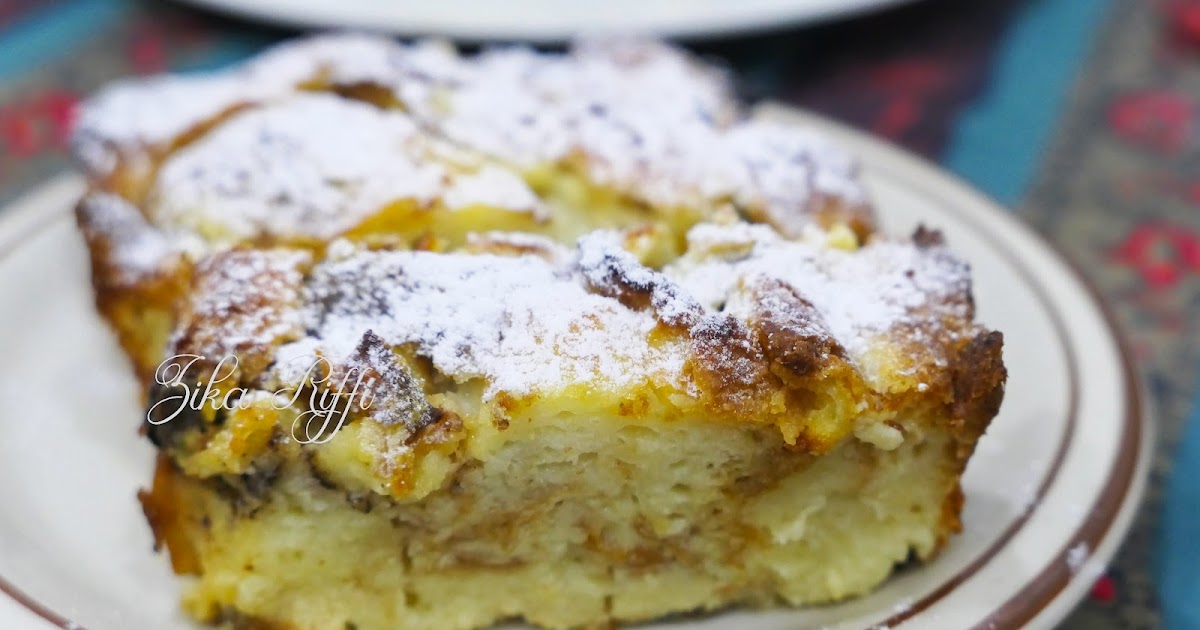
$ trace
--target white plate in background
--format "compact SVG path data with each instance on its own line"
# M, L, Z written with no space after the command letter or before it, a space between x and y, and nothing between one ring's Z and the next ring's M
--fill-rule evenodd
M476 40L527 40L547 42L564 40L583 33L642 34L677 37L703 37L726 36L859 14L913 0L609 0L599 1L521 0L181 0L187 3L245 18L279 25L310 28L352 28L406 35L430 35Z

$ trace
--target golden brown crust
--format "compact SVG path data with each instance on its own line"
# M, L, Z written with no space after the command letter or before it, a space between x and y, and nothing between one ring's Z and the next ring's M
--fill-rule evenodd
M735 318L715 316L703 320L689 329L692 351L689 363L696 383L705 394L706 407L719 416L741 418L776 416L783 402L777 395L779 387L770 374L766 357L748 326Z
M950 369L953 376L953 402L949 410L952 419L951 426L959 443L956 457L961 466L960 473L973 452L976 442L999 411L1003 399L1007 374L1002 358L1003 334L997 331L980 331L966 342L960 349Z
M195 355L216 363L226 357L237 357L242 372L257 375L271 363L270 351L280 343L300 336L304 331L296 314L305 270L312 262L308 252L289 250L246 250L221 252L204 260L196 267L189 293L191 297L181 310L179 327L173 333L167 355Z
M838 359L845 359L845 351L837 341L827 334L821 334L825 327L816 308L793 288L778 280L764 279L752 290L756 298L751 322L757 333L766 358L771 364L771 372L785 380L793 382L817 375Z
M97 308L113 328L123 349L132 361L140 381L148 382L160 360L167 336L175 322L173 314L185 297L192 271L192 264L157 242L160 238L144 220L137 209L117 197L101 193L88 193L75 208L77 223L88 247L91 265L91 277ZM131 257L143 264L130 264Z
M146 518L154 534L154 550L167 549L175 573L181 575L199 575L202 571L197 553L191 542L191 534L187 520L190 515L186 495L177 484L185 483L175 465L167 455L161 454L157 457L153 483L149 490L140 490L137 495Z
M1002 336L976 325L966 265L947 251L941 234L921 227L906 241L878 236L850 160L801 131L738 118L710 77L677 52L624 46L587 61L587 73L613 63L650 91L655 68L687 94L666 100L666 127L649 129L618 95L599 93L582 114L552 99L535 111L562 141L531 148L504 134L513 121L472 109L479 91L497 87L475 62L449 57L457 78L413 75L426 58L390 43L362 39L350 54L333 45L301 43L298 71L260 90L246 87L269 63L205 83L181 79L172 89L211 99L160 125L108 125L102 115L88 118L77 147L95 187L76 212L90 250L98 306L147 381L164 353L202 356L185 381L204 383L215 361L233 355L240 363L222 390L242 392L234 408L207 407L146 428L160 453L153 486L139 496L158 545L168 548L176 572L206 575L226 538L267 515L297 511L290 528L327 513L386 519L371 540L407 540L394 550L407 571L526 571L544 556L512 551L567 504L574 553L597 556L611 579L634 580L744 560L740 554L754 545L788 547L803 531L810 496L859 508L854 497L902 468L894 462L919 458L919 497L901 507L917 528L892 541L899 555L870 558L885 569L911 548L926 556L959 529L963 497L957 479L1003 398ZM707 457L726 439L743 449L665 487L668 498L717 477L724 484L687 525L696 531L719 520L721 550L714 558L692 549L693 535L646 503L631 518L605 523L609 491L647 474L633 463L670 476L668 444L713 435L691 459ZM343 383L359 375L370 407L341 406L346 419L305 434L317 376ZM223 587L193 615L239 628L289 628L287 622L245 611ZM719 596L717 606L787 591L783 579L760 576ZM752 524L751 503L791 491L783 524ZM787 486L820 465L837 466L838 491ZM311 112L356 128L349 153L340 152ZM584 467L613 476L596 497L574 503ZM524 78L555 62L520 52L505 62L530 69L507 87L524 90ZM298 381L283 373L287 360L317 360L321 368ZM600 618L642 619L657 613L618 611L609 595ZM640 134L661 132L670 150L659 156ZM387 140L365 161L355 150L386 133ZM513 461L481 473L497 453L515 453ZM532 459L561 454L543 470L524 468ZM211 177L227 158L259 155ZM292 168L268 169L294 153L305 155ZM153 387L152 405L180 388ZM410 545L434 549L414 565ZM576 72L549 72L545 89ZM817 586L821 602L847 595ZM589 439L607 445L583 460ZM302 393L280 409L279 391ZM406 176L377 170L404 163ZM374 190L396 180L414 187Z
M682 378L682 387L716 419L729 422L779 425L789 446L824 453L853 430L853 419L865 409L880 415L915 406L944 405L953 430L964 434L964 461L1003 397L1002 337L978 328L970 321L969 293L935 296L906 320L881 331L868 350L883 367L883 384L871 381L824 321L826 315L794 287L777 278L748 277L741 288L745 314L709 313L679 285L663 274L641 266L622 250L591 251L585 244L578 267L584 288L659 322L647 337L622 341L651 355L682 347L683 372L653 378ZM465 319L462 331L434 317L427 324L413 319L423 294L441 280L410 279L405 267L390 268L393 260L415 265L422 257L359 255L352 266L322 279L308 275L308 256L282 250L232 251L209 258L196 272L192 302L174 339L171 351L216 357L234 354L242 361L241 386L255 386L277 358L283 344L304 338L318 346L330 339L319 326L337 326L329 319L344 310L350 318L377 317L371 328L359 329L350 361L333 360L334 369L367 368L377 377L390 365L408 374L426 374L434 379L425 385L434 394L458 387L427 363L445 334L464 339L455 350L468 362L461 369L496 380L484 367L469 367L489 351L484 340L493 336L505 337L506 316L494 332L483 320ZM495 398L499 421L520 412L525 396L536 402L538 391L500 390ZM470 308L472 289L452 277L431 295L443 304L445 292L463 291L463 308ZM486 259L447 256L445 265L470 262L468 278L495 266ZM571 350L530 340L529 352L544 353L547 361ZM398 329L442 331L429 338L391 339ZM581 329L557 344L595 345ZM401 423L422 426L422 412L414 411ZM582 311L581 316L602 324L604 311ZM315 308L324 314L306 323L301 314ZM395 354L394 350L411 341L418 349ZM369 351L376 360L373 368L361 363ZM815 411L824 419L820 423L804 417ZM515 269L540 269L524 261ZM410 382L398 372L390 380ZM546 307L571 308L566 302Z
M1007 372L1002 359L1003 335L996 331L980 331L961 346L951 367L953 396L947 410L950 420L948 428L954 438L950 445L954 478L961 478L976 445L999 410L1003 399ZM950 535L962 531L961 514L965 499L960 482L956 482L953 489L947 496L942 509L942 529L945 533L939 542L939 549Z
M232 71L203 78L171 77L122 83L90 100L83 108L72 146L95 190L80 204L79 221L93 256L93 280L100 310L113 325L143 378L149 375L191 283L190 266L206 255L233 246L257 247L290 246L312 249L319 258L330 240L340 234L375 247L446 249L460 244L469 229L524 229L570 239L587 230L560 224L537 206L526 216L514 211L513 196L564 209L584 227L631 225L630 238L657 240L646 258L667 261L690 224L725 211L732 204L792 235L806 225L848 226L864 240L871 229L871 212L848 159L825 143L741 118L721 75L676 51L651 42L583 43L568 55L522 57L530 72L513 75L511 89L522 90L523 77L543 72L560 77L559 66L578 64L580 72L601 72L605 82L562 85L563 97L593 98L595 132L575 137L577 122L563 121L554 98L547 101L544 121L569 141L550 143L572 148L527 162L529 146L509 156L489 134L514 122L501 116L461 138L454 130L466 128L456 116L474 116L465 101L463 113L448 109L406 88L430 82L450 97L502 87L491 79L490 54L464 59L447 50L431 56L429 44L410 47L365 36L331 36L286 44ZM305 181L274 181L280 174L252 165L211 180L202 179L220 163L192 162L190 167L169 166L239 124L253 132L247 117L268 121L297 116L287 109L306 98L370 104L382 115L363 115L363 125L419 125L428 135L411 140L424 148L413 156L446 169L440 179L460 177L463 165L484 164L483 171L517 173L502 186L476 179L460 190L442 191L439 198L382 198L376 213L367 212L360 222L314 238L294 216L272 216L287 224L298 223L293 234L278 224L237 236L246 208L296 202L297 212L308 212L308 200L287 200L298 183L312 188L321 178L339 182L346 174L311 161L284 170ZM673 98L694 97L694 103L671 111L665 133L681 143L700 136L731 146L725 151L685 151L681 155L716 153L728 161L717 174L695 181L695 169L666 169L678 156L660 160L639 141L614 153L640 115L628 90L605 92L613 68L626 72L633 88L663 90ZM122 235L105 234L92 208L101 196L133 206L142 218L138 231L162 240L163 256L174 259L153 273L131 267L124 254L131 249ZM530 253L551 259L562 252L526 239L482 238L465 249L509 255ZM232 153L252 153L271 143L289 145L305 140L265 126ZM160 189L169 170L200 194L179 194L177 186ZM830 190L804 191L827 178L839 182ZM483 213L476 205L494 200L503 211ZM522 178L536 193L509 190ZM696 193L713 181L721 182L718 193ZM172 216L163 209L179 206L187 216ZM463 206L437 209L454 197ZM601 90L592 96L573 94L580 90ZM218 210L225 204L234 209L227 217ZM778 147L765 140L787 136ZM392 158L413 157L407 148ZM753 161L758 172L741 172ZM343 192L365 187L346 183ZM266 189L278 195L254 196ZM427 68L424 62L446 57ZM789 185L806 179L810 186Z

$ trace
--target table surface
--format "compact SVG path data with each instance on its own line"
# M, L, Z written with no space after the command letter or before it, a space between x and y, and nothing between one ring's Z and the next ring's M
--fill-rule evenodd
M731 65L746 99L773 99L815 110L895 141L944 165L1013 209L1079 265L1112 305L1133 347L1160 416L1160 442L1148 496L1131 535L1109 571L1064 626L1073 630L1200 629L1200 535L1200 495L1188 480L1200 477L1200 399L1196 395L1200 314L1200 0L929 0L847 22L690 45ZM0 205L69 166L63 147L77 99L116 77L173 70L208 69L234 62L292 33L207 15L181 6L138 0L0 0Z

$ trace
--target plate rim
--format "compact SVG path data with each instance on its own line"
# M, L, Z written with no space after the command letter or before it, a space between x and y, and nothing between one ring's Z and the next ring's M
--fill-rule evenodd
M1125 408L1121 419L1122 437L1113 464L1106 469L1107 478L1085 518L1068 539L1068 543L1006 601L994 605L975 628L1009 628L1048 627L1065 618L1090 587L1068 570L1067 554L1078 541L1085 541L1093 552L1088 560L1107 565L1132 526L1132 519L1145 494L1156 431L1150 398L1145 395L1144 383L1133 362L1126 335L1111 308L1078 265L998 203L957 176L893 144L824 117L784 105L768 103L755 108L757 115L802 123L839 141L853 146L853 152L862 164L879 166L891 162L920 174L919 180L927 185L913 187L931 199L946 195L929 193L934 188L971 198L978 212L997 218L1048 255L1068 279L1084 291L1090 309L1099 316L1114 348L1124 392ZM85 187L81 176L68 173L53 177L0 210L0 262L29 240L64 217ZM937 602L993 559L1034 511L1030 511L1009 525L984 553L918 601L917 605L881 622L887 627L900 624ZM52 625L65 630L81 630L79 625L24 593L0 574L0 592ZM992 237L971 212L961 214L967 224L994 245L998 253L1011 263L1047 306L1055 305L1027 268L1004 246L1005 238ZM46 213L46 205L70 199L62 208ZM1056 329L1062 330L1059 309L1051 308ZM1043 481L1039 494L1050 484L1056 471L1052 469ZM1064 341L1063 351L1073 366L1074 356ZM1064 452L1054 455L1056 467ZM1068 412L1075 413L1074 397ZM1070 436L1064 435L1064 451ZM1069 431L1076 421L1073 414Z
M521 41L548 44L567 41L584 33L583 29L565 22L541 25L511 23L495 24L445 19L435 16L406 13L404 8L389 15L386 9L382 15L347 14L337 9L289 0L173 0L178 3L232 17L267 24L308 30L319 29L361 30L399 35L447 37L470 42L501 41ZM806 9L803 3L794 1L788 4L754 11L712 12L701 18L692 13L685 17L637 24L631 21L610 26L601 33L623 34L634 33L681 39L723 39L802 25L812 25L914 3L919 0L856 0L853 5L835 2L823 2Z
M86 188L82 176L68 172L56 175L0 208L0 264L34 236L48 228L73 209L74 201L46 213L45 207L61 200L72 199L77 200ZM21 590L17 585L0 574L0 595L7 598L6 604L15 603L28 612L47 622L53 627L63 630L87 630L77 623L41 603ZM0 621L7 619L10 614L0 607Z
M1010 628L1053 627L1070 613L1090 588L1092 582L1077 579L1067 560L1072 547L1083 541L1092 551L1088 560L1107 567L1131 528L1134 515L1144 500L1157 433L1152 399L1146 395L1145 381L1135 364L1126 333L1109 304L1078 264L1000 203L956 174L884 138L877 137L817 114L780 103L766 102L754 108L757 115L810 126L851 147L851 152L863 164L892 161L921 174L922 185L911 186L927 194L930 188L943 188L973 200L974 204L1031 242L1052 259L1072 282L1084 291L1088 306L1101 318L1116 355L1124 394L1121 446L1096 501L1087 507L1087 515L1055 556L1047 560L1042 569L1005 602L996 607L974 626L972 630L1000 630ZM997 247L997 251L1017 268L1040 297L1045 289L1008 248ZM1002 246L1005 240L993 237L981 224L980 217L965 212L959 216L988 241ZM908 611L884 621L885 626L908 619ZM947 582L969 577L971 565ZM1067 348L1066 356L1074 364L1074 354ZM1004 536L994 545L1004 547Z

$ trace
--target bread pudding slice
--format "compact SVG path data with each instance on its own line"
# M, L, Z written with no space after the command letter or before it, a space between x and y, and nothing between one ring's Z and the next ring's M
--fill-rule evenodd
M853 159L804 130L750 119L734 100L722 73L662 44L632 41L582 42L563 55L506 47L463 57L445 45L339 34L298 40L221 73L135 80L106 89L83 105L73 147L91 186L76 212L90 251L97 300L150 392L145 432L161 451L152 487L141 495L146 515L177 572L196 576L184 605L198 620L240 628L454 630L515 618L552 628L591 627L732 606L833 601L868 591L911 555L926 559L959 528L959 476L1003 396L1001 336L975 324L967 268L929 231L896 241L877 235Z
M659 269L646 265L645 237L636 230L588 232L572 250L537 235L489 234L457 252L375 251L342 239L321 256L293 248L233 249L199 262L152 394L146 432L161 451L153 485L140 499L177 572L197 576L184 605L198 619L240 629L465 630L517 618L548 628L594 627L730 606L829 602L868 592L908 557L929 558L960 526L960 474L1003 396L1002 336L975 324L967 267L931 232L859 245L843 234L811 229L800 239L785 239L771 227L735 222L694 225L678 257Z
M638 227L667 237L651 239L661 247L652 261L659 266L678 255L689 227L728 212L771 225L793 238L810 225L853 231L860 240L871 232L871 217L852 159L803 129L748 119L732 97L724 75L673 49L651 42L586 42L565 54L543 54L520 48L488 50L469 58L433 41L410 45L367 36L335 34L283 44L235 68L214 74L141 79L115 84L83 104L76 123L72 148L92 187L76 212L90 249L99 309L113 325L142 378L149 378L160 357L197 263L207 256L239 247L307 248L319 259L329 243L342 237L374 248L446 251L465 247L470 234L495 230L537 233L568 243L593 229Z

